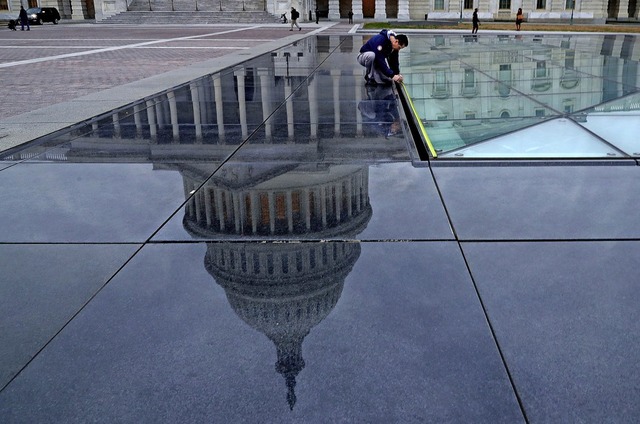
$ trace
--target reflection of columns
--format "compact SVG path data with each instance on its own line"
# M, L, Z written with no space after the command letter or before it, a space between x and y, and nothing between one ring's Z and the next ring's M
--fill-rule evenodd
M317 83L317 78L315 77L311 79L311 80L308 86L308 91L310 122L310 136L312 140L316 140L318 136L318 128L319 124L318 119L319 114L318 113Z
M398 14L397 19L400 20L410 20L409 9L409 1L407 0L398 0Z
M384 0L375 0L375 8L374 19L385 19L387 18L386 9L386 1Z
M288 137L290 142L294 142L294 114L292 96L292 86L290 76L285 78L284 90L286 109L288 129Z
M155 102L152 100L146 100L147 114L147 118L149 126L151 140L155 141L157 137L156 119L155 108Z
M272 81L270 77L269 70L266 68L259 68L258 73L260 81L261 93L261 97L265 135L266 141L270 142L272 135L272 120L270 119L271 111L271 91L270 89Z
M179 128L177 108L177 104L174 91L172 90L167 93L168 101L169 99L170 116L172 127L173 141L179 141Z
M355 101L356 123L356 136L361 137L363 134L363 125L362 116L358 108L362 99L362 86L356 82L360 81L362 73L361 69L354 69L353 74L354 72L354 79L356 83L354 83L355 95Z
M328 5L329 9L328 14L328 19L340 19L340 13L339 0L329 0Z
M133 108L134 112L134 120L136 132L136 138L141 138L143 134L142 124L141 117L140 115L142 110L142 106L140 104L136 104Z
M114 131L114 137L120 138L121 136L121 130L118 113L116 112L112 114L112 118Z
M245 68L240 68L235 71L234 74L236 78L237 84L239 111L239 116L242 135L243 140L248 137L247 117L246 104L245 79Z
M354 14L353 16L354 20L359 20L363 19L363 13L362 0L352 0L352 10Z
M196 140L197 144L202 142L202 133L201 116L199 95L198 90L198 86L192 82L190 85L190 89L192 101L194 125Z
M218 134L220 143L223 143L225 139L224 118L223 100L221 79L219 73L212 76L214 88L216 111L216 121L218 130Z
M340 81L341 71L332 69L331 74L333 85L333 93L334 115L334 132L337 137L340 133L340 128L341 124L340 115Z

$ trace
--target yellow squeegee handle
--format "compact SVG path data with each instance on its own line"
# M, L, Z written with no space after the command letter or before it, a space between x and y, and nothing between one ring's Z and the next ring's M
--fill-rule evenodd
M411 109L412 115L413 113L414 118L417 122L421 132L427 144L427 146L431 154L435 158L437 158L437 153L423 125L422 121L416 112L415 107L408 93L404 83L400 83L402 88L405 96Z

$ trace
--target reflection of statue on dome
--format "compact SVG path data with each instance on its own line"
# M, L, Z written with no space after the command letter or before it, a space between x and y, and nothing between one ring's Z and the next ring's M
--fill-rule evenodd
M333 310L341 294L345 279L360 255L360 244L353 242L303 243L249 243L209 243L205 259L205 268L224 289L230 304L237 315L250 326L264 334L275 344L277 352L276 371L284 376L287 388L287 401L291 410L295 406L296 400L295 390L296 378L305 365L302 355L302 343L307 334Z

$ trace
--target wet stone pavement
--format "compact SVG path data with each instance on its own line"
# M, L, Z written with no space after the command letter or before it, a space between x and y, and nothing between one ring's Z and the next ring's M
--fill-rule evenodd
M367 34L332 33L308 35L229 65L168 86L141 80L156 92L75 123L74 127L0 153L0 416L8 423L61 422L308 422L399 423L636 422L638 418L638 302L637 267L640 251L636 200L640 194L640 175L634 159L546 162L421 160L396 88L366 88L355 55ZM434 38L415 35L412 42L437 45Z

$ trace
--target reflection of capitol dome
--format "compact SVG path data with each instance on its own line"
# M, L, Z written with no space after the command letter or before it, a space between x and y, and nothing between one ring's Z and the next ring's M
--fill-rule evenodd
M337 236L350 238L364 229L371 215L368 193L368 167L352 165L312 166L297 166L292 169L282 166L267 165L263 170L256 164L226 165L188 200L183 224L186 230L196 237L214 238L240 236L294 236L298 234L315 235L318 239ZM199 187L198 178L192 179L188 173L183 172L186 196Z
M295 378L305 365L302 355L302 343L305 336L330 313L337 303L342 291L344 280L350 272L360 253L360 243L209 243L205 260L205 268L225 290L229 303L240 318L255 329L263 333L275 344L277 351L276 371L284 376L288 391L287 400L292 410L295 404Z
M182 170L188 201L183 222L186 230L196 237L224 239L241 237L242 242L209 242L205 261L205 268L223 288L234 311L248 325L264 334L275 344L277 352L276 371L284 376L287 387L287 400L292 410L296 401L295 388L297 376L305 365L302 355L302 343L307 334L333 310L341 294L345 278L351 271L360 254L360 244L353 242L279 242L262 243L263 238L294 237L299 234L306 238L323 239L330 237L352 239L366 227L372 213L368 195L368 167L353 165L326 165L239 164L224 166L198 190L197 170Z

